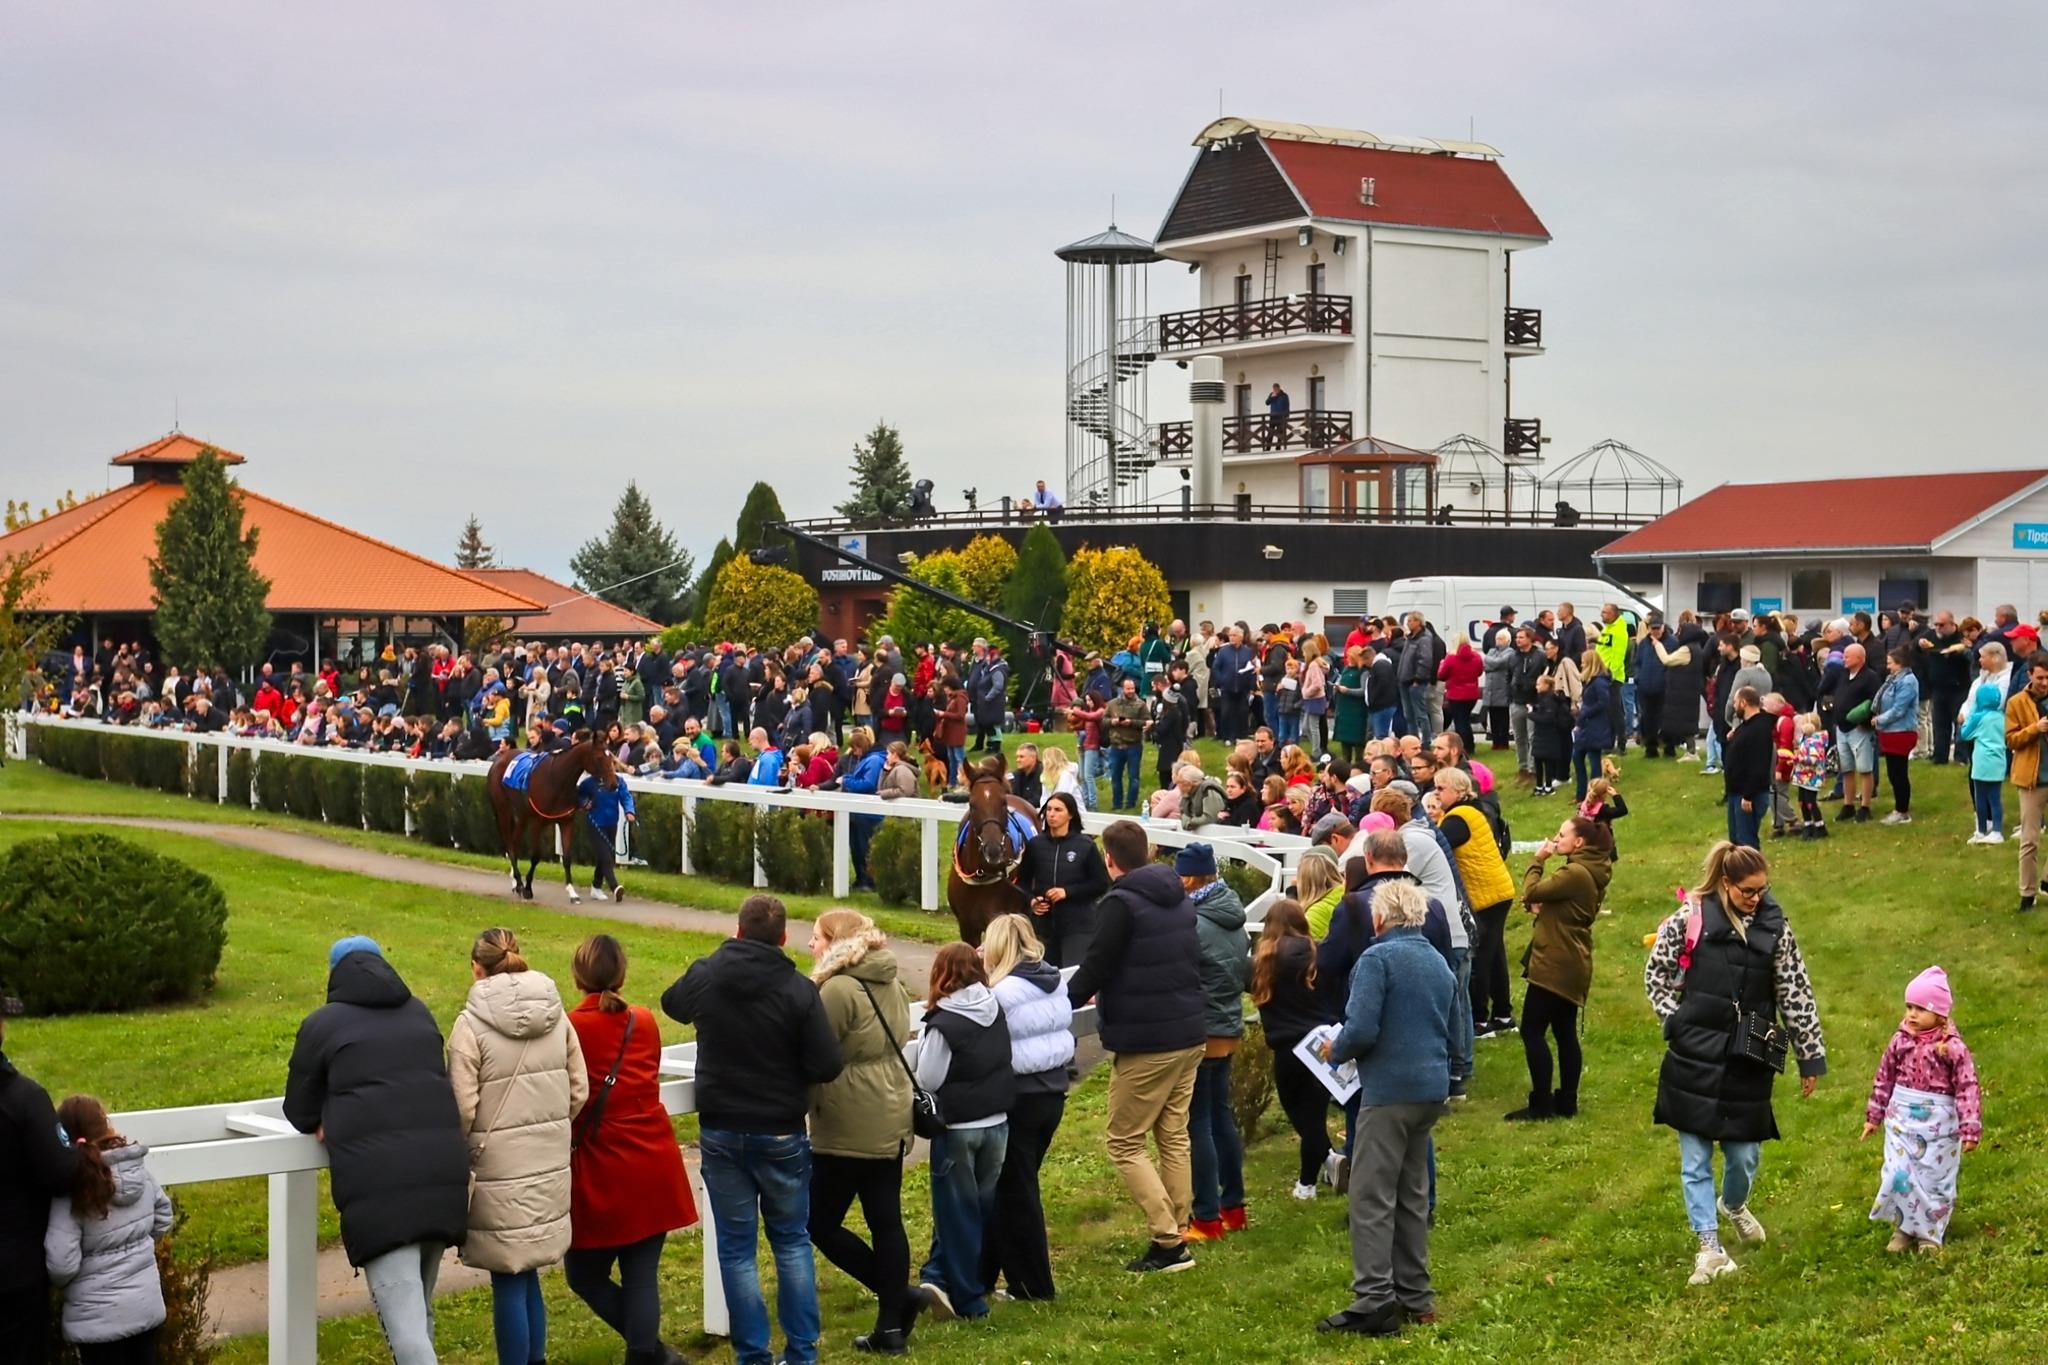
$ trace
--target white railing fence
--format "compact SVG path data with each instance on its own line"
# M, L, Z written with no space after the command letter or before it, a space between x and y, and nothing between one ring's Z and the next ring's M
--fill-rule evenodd
M890 801L855 793L730 785L632 776L622 779L635 794L679 799L683 818L677 867L660 869L694 875L689 834L701 802L724 802L764 809L791 809L914 820L920 825L920 908L930 912L942 908L945 842L940 830L957 828L965 808L956 802L911 798ZM5 716L8 756L25 760L30 729L66 730L184 746L188 792L196 786L191 776L211 765L215 800L226 804L230 787L229 755L243 749L256 760L250 783L249 803L258 806L263 754L403 771L409 788L416 774L441 774L456 782L484 780L487 763L428 759L181 731L156 731L36 714L10 713ZM1310 842L1303 837L1218 826L1182 831L1177 821L1142 821L1155 847L1178 848L1197 841L1213 844L1219 859L1243 864L1268 884L1246 907L1253 925L1262 922L1265 906L1282 895L1292 866ZM849 819L833 819L830 895L846 897L853 882ZM1097 834L1121 817L1084 812L1083 827ZM765 888L768 876L756 856L752 884ZM403 832L413 834L413 803L407 796Z
M298 1133L283 1117L281 1096L241 1102L121 1113L110 1118L116 1131L148 1146L147 1165L164 1187L260 1176L268 1178L268 1359L272 1365L313 1365L317 1360L318 1171L329 1165L325 1145L311 1135ZM702 1322L706 1334L728 1335L729 1321L719 1273L712 1207L697 1173L692 1172L693 1191L701 1222L703 1273ZM695 1113L695 1042L663 1048L661 1098L671 1115ZM1092 1035L1097 1025L1093 1006L1076 1009L1073 1027L1076 1037ZM915 1037L903 1049L913 1068L917 1060ZM922 1007L912 1005L914 1030Z

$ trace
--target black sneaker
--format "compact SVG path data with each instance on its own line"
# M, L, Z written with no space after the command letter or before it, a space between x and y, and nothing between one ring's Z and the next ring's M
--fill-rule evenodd
M1491 1020L1475 1021L1473 1028L1475 1040L1487 1038L1493 1033L1494 1027Z
M1514 1033L1518 1032L1517 1022L1511 1017L1501 1017L1493 1019L1491 1031L1494 1035Z
M1375 1337L1389 1337L1398 1335L1401 1327L1401 1314L1398 1306L1390 1302L1382 1309L1369 1313L1359 1313L1346 1309L1318 1321L1316 1331L1324 1333L1338 1332Z
M1845 803L1837 813L1835 818L1837 823L1852 821L1856 818L1856 808Z
M1144 1254L1126 1265L1126 1270L1133 1273L1176 1272L1193 1268L1196 1263L1183 1242L1164 1245L1154 1242Z
M2035 903L2036 898L2031 895L2021 897L2018 907L2018 911L2022 913L2034 911Z
M1857 823L1866 823L1870 822L1872 818L1869 807L1858 807L1856 813L1855 818Z

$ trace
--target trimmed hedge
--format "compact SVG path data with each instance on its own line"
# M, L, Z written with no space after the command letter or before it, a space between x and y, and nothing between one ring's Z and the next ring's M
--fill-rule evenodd
M755 850L770 888L796 894L818 894L831 885L832 851L832 828L830 822L813 813L787 808L763 808L755 814Z
M363 766L350 762L308 760L314 771L321 812L327 824L350 828L361 828L363 823Z
M635 793L638 817L634 845L640 857L644 858L652 870L669 873L677 872L680 868L684 825L681 797Z
M362 810L365 822L369 830L397 834L406 834L407 783L405 770L396 767L374 766L363 771Z
M422 771L414 774L410 796L414 826L413 837L433 846L452 847L450 795L453 782L447 773Z
M298 818L315 822L322 819L319 771L328 765L319 759L308 755L291 755L284 759L283 784L285 788L285 805L288 812Z
M217 751L210 748L202 748L194 752L190 772L190 794L194 799L212 803L220 799L220 771Z
M1245 1031L1233 1060L1231 1078L1233 1115L1244 1142L1248 1145L1257 1141L1262 1118L1276 1095L1272 1051L1265 1045L1262 1024L1256 1018L1245 1023Z
M237 748L230 750L228 760L226 802L246 808L252 804L252 787L256 766L254 754L246 749Z
M753 885L755 838L755 807L736 803L702 801L697 804L689 835L693 865L698 873L747 886Z
M256 799L261 809L274 814L287 814L287 773L291 756L285 754L265 752L255 766L254 787Z
M1242 904L1250 906L1253 900L1271 890L1271 878L1246 864L1229 861L1221 861L1218 868L1219 876L1238 896Z
M886 817L871 839L868 849L868 873L882 902L891 905L918 905L922 889L921 832L918 821Z
M0 858L0 973L33 1014L118 1010L195 997L213 985L226 939L227 904L221 889L205 874L125 839L94 833L26 839Z
M479 777L466 776L460 780L453 782L449 799L450 827L455 846L466 851L496 855L506 852L489 798L487 782ZM544 844L544 857L552 855L552 842Z

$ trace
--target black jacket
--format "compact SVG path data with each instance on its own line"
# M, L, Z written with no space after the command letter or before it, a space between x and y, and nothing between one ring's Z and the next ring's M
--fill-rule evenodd
M1731 727L1723 743L1722 763L1725 796L1755 800L1766 797L1771 790L1775 773L1774 723L1771 717L1760 711Z
M1317 956L1315 943L1304 937L1290 937L1280 941L1274 951L1271 969L1271 999L1257 1007L1266 1043L1276 1052L1290 1049L1312 1030L1326 1021L1325 1010L1308 978Z
M662 996L662 1008L672 1019L695 1026L697 1039L696 1102L702 1128L733 1132L774 1135L802 1133L809 1100L808 1087L835 1079L844 1067L843 1053L824 1010L819 992L779 946L735 937L694 963Z
M1043 831L1026 842L1015 883L1028 902L1054 888L1063 888L1066 894L1049 916L1056 931L1048 935L1041 920L1040 937L1048 939L1049 950L1068 934L1083 935L1094 933L1099 899L1110 887L1109 873L1100 850L1091 835L1081 829L1072 829L1061 839Z
M1009 774L1008 783L1012 794L1031 803L1035 807L1042 807L1044 802L1043 769L1035 766L1028 774L1020 770L1014 770Z
M1693 949L1679 1008L1663 1022L1667 1050L1660 1070L1653 1117L1657 1123L1715 1141L1761 1142L1779 1137L1771 1104L1774 1073L1762 1064L1730 1059L1730 1036L1740 1011L1777 1019L1775 952L1785 929L1782 909L1768 891L1750 917L1745 937L1734 932L1716 894L1702 898L1701 937Z
M1683 645L1689 652L1687 663L1667 665L1664 708L1661 714L1661 738L1675 742L1691 742L1698 734L1705 675L1710 651L1719 657L1708 634L1694 622L1684 622L1669 637L1665 648L1671 653Z
M54 1109L44 1088L23 1075L0 1053L0 1294L43 1291L47 1283L44 1241L52 1198L70 1192L76 1186L79 1158L76 1150L59 1143Z
M1077 1006L1097 997L1099 1033L1104 1048L1115 1053L1169 1052L1202 1045L1206 1039L1206 997L1200 980L1200 953L1195 910L1171 866L1153 863L1120 877L1098 904L1096 933L1085 959L1069 984L1069 997Z
M1511 704L1531 705L1536 700L1536 681L1545 671L1546 659L1542 649L1533 646L1525 651L1517 649L1508 666L1508 690Z
M302 1133L323 1127L344 1245L351 1264L359 1267L399 1247L426 1240L459 1245L465 1238L470 1158L444 1060L443 1036L432 1014L380 955L364 951L347 954L329 974L327 1001L301 1024L290 1063L283 1115Z

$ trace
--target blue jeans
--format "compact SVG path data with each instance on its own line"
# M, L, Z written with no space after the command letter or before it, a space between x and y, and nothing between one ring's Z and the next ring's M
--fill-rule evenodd
M995 1206L998 1181L1007 1151L1008 1123L978 1128L951 1128L932 1145L930 1174L935 1236L919 1280L944 1288L958 1317L979 1318L990 1312L981 1275L983 1237Z
M1770 804L1769 794L1765 793L1751 799L1752 810L1742 811L1742 797L1732 795L1727 799L1728 817L1728 838L1732 844L1760 850L1760 823Z
M942 754L947 767L947 781L949 785L957 785L961 779L961 773L965 763L965 746L943 746Z
M1261 693L1260 700L1264 724L1277 735L1279 729L1278 696L1276 691L1268 690Z
M857 885L871 882L867 868L868 849L874 834L882 823L883 816L854 815L850 817L849 832L849 850L853 882Z
M810 1158L809 1140L802 1132L786 1135L755 1135L705 1128L700 1134L703 1180L715 1220L720 1273L729 1313L736 1365L772 1365L769 1324L756 1261L759 1225L765 1225L776 1267L778 1316L787 1341L781 1359L793 1365L815 1365L821 1328L813 1255L808 1233Z
M1682 1192L1691 1228L1696 1233L1718 1231L1719 1224L1713 1168L1713 1140L1680 1132ZM1721 1142L1725 1169L1719 1199L1732 1210L1746 1206L1760 1157L1761 1144L1750 1142Z
M1994 831L2002 832L2003 819L2002 806L2002 784L1997 781L1984 781L1972 779L1971 786L1978 832Z
M1638 713L1637 698L1637 682L1631 679L1622 683L1620 689L1623 707L1624 727L1621 735L1617 737L1617 747L1625 747L1628 739L1636 734Z
M1450 962L1454 976L1455 987L1450 1038L1453 1079L1470 1080L1474 1074L1474 1027L1470 1007L1471 951L1469 947L1451 949Z
M1722 752L1721 740L1710 722L1706 734L1706 752L1703 768L1718 768L1721 762Z
M1574 745L1572 754L1576 799L1581 802L1585 801L1590 780L1601 773L1601 758L1604 751L1600 748Z
M1090 812L1097 810L1099 799L1099 784L1103 771L1102 749L1082 748L1079 753L1080 785L1083 809Z
M1385 739L1394 736L1397 721L1401 718L1402 714L1400 707L1390 706L1369 711L1369 718L1372 737L1376 739Z
M1108 749L1110 778L1112 797L1112 808L1121 808L1128 804L1135 806L1139 799L1142 746L1113 746ZM1128 797L1126 793L1126 779L1128 779Z
M1410 682L1401 684L1403 721L1406 727L1404 733L1417 735L1427 740L1430 736L1430 686L1424 683Z
M491 1273L494 1338L499 1365L531 1365L544 1360L546 1355L546 1312L536 1269L513 1274Z
M1301 735L1302 719L1300 712L1278 714L1275 727L1275 737L1278 744L1298 743Z
M1221 1209L1242 1207L1245 1201L1242 1140L1235 1121L1232 1100L1231 1056L1203 1059L1198 1068L1191 1102L1189 1125L1193 1218L1209 1222L1219 1218Z

